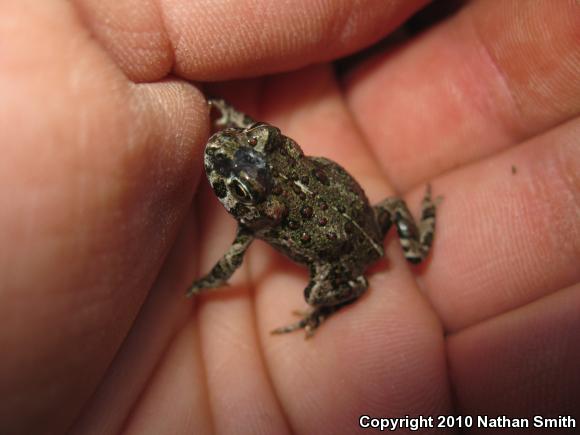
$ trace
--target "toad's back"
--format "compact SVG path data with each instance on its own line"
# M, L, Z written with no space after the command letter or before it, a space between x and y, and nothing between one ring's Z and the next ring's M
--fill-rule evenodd
M309 265L322 262L339 263L353 272L360 273L370 264L383 255L382 243L374 212L360 186L344 169L337 164L325 158L305 157L291 139L286 139L278 152L272 153L269 162L272 169L273 187L271 191L284 206L286 213L284 218L278 225L256 231L256 235L296 261Z

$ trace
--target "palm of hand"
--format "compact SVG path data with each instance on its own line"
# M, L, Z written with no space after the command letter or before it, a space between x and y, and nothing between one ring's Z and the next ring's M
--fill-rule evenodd
M47 115L34 109L34 97L22 104L33 127L31 135L7 123L4 134L27 145L14 149L15 165L3 167L4 184L18 190L12 211L39 210L31 222L23 222L18 213L4 212L8 232L2 245L14 247L5 272L2 340L10 351L0 371L0 391L15 398L4 405L5 427L21 423L27 415L42 416L55 430L72 425L79 434L96 427L133 432L171 433L190 428L232 432L237 426L272 433L330 433L356 427L359 415L385 416L467 414L569 413L580 383L575 367L577 332L579 231L574 209L578 204L577 102L566 83L573 77L564 63L543 77L544 93L526 86L538 77L499 30L482 41L474 33L489 24L465 25L479 13L468 9L393 55L376 57L337 81L329 65L319 65L276 76L214 85L211 92L228 97L253 116L278 126L309 154L329 157L345 166L359 181L373 202L399 189L414 211L428 179L443 196L433 254L427 265L411 273L393 237L387 238L387 260L371 270L368 294L324 324L314 339L306 342L301 334L273 338L268 331L289 321L291 309L301 308L306 273L263 245L255 246L228 290L200 297L191 305L182 294L193 277L208 269L234 236L234 224L201 181L189 215L192 187L202 177L199 159L207 133L207 114L202 97L189 85L173 81L133 86L119 71L111 72L111 58L87 41L91 68L78 67L83 80L77 89L68 82L34 89L48 101L64 101ZM151 81L156 72L133 69L111 50L123 73L138 81ZM177 62L174 70L185 78L207 78L193 66ZM536 46L535 63L548 64L552 45ZM65 51L53 73L72 70ZM224 72L215 67L204 74L243 76L254 71ZM22 328L21 315L31 303L32 316ZM50 393L59 396L59 413L52 412ZM541 395L548 385L555 396L546 404ZM569 58L579 59L578 47L567 45ZM91 67L103 72L94 85ZM561 48L570 35L560 28ZM466 40L457 42L453 32L464 32ZM49 139L39 145L33 141L43 135ZM25 412L20 397L29 398ZM535 399L531 408L522 397ZM19 89L31 89L25 80Z

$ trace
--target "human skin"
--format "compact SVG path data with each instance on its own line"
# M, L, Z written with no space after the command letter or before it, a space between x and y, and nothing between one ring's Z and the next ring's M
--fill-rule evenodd
M580 4L576 1L475 1L401 46L373 55L337 78L328 62L366 47L385 36L425 4L421 1L297 0L293 2L150 0L0 0L0 434L197 433L344 433L356 430L359 416L451 415L573 415L580 422L580 345L580 72ZM268 331L292 321L291 309L302 309L306 272L262 243L255 243L229 288L189 300L184 297L187 286L210 267L233 239L235 224L212 195L204 179L201 158L210 127L204 92L226 97L255 118L273 123L302 146L306 154L333 158L357 178L373 203L396 192L416 211L427 180L443 198L432 255L425 265L411 267L404 261L395 236L386 237L387 259L370 269L370 290L356 303L330 318L309 341L300 333L272 337Z

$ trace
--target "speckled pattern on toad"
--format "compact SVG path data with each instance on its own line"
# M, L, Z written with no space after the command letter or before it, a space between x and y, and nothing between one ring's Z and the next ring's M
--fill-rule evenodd
M326 158L305 156L296 142L282 134L278 128L263 122L256 122L247 115L238 111L222 100L211 100L210 104L222 115L216 122L216 128L221 128L209 140L205 149L204 164L208 180L216 196L238 222L238 230L232 245L207 275L194 282L188 291L189 296L224 285L242 262L244 254L254 238L262 239L294 261L308 266L311 280L304 291L304 296L311 309L296 323L276 329L272 333L284 333L303 328L308 338L327 317L345 305L354 302L368 287L365 270L384 255L383 238L393 223L396 227L404 254L408 262L417 263L426 258L433 240L435 225L436 201L432 200L429 185L422 203L421 220L416 225L404 201L399 198L387 198L372 207L362 188L340 165Z

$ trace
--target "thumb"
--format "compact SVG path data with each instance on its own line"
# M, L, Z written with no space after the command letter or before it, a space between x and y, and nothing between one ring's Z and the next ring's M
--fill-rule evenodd
M3 350L0 360L0 433L64 433L96 386L124 338L175 237L191 199L199 175L201 148L207 136L207 108L204 98L193 86L176 80L137 85L129 81L87 33L67 2L47 2L31 8L21 7L27 2L9 1L0 5L0 37L3 52L0 73L0 141L3 155L0 161L0 256L0 346Z

